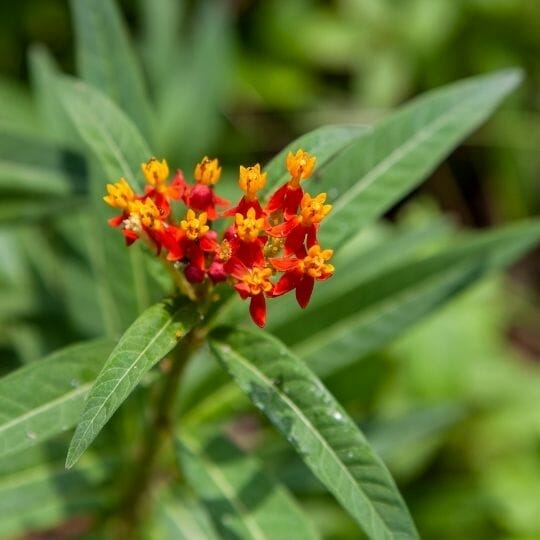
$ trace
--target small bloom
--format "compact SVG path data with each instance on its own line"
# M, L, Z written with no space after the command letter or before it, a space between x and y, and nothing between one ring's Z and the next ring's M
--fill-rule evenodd
M251 298L249 311L253 321L260 327L264 327L266 322L266 307L265 294L272 294L273 285L269 279L272 274L272 269L258 266L250 268L246 267L239 259L233 258L231 268L230 274L235 278L236 282L234 286L240 295L242 299Z
M300 149L294 154L290 151L285 161L287 169L291 175L291 179L284 185L277 190L271 197L267 205L266 209L268 213L273 213L281 210L287 219L292 216L297 212L304 193L300 185L301 181L311 176L317 158Z
M114 208L118 208L123 210L127 210L130 204L135 199L135 195L132 189L123 176L117 183L111 184L107 184L106 188L108 195L104 196L103 199L108 205Z
M142 164L141 167L143 173L148 183L158 188L164 184L167 179L169 175L169 169L166 160L164 159L160 161L154 157L151 157L147 162Z
M295 289L296 297L298 304L304 309L308 304L312 294L315 280L320 281L330 278L334 272L334 266L326 262L333 256L333 250L327 249L322 251L321 246L317 244L309 248L308 252L303 257L283 258L270 259L272 266L277 270L285 272L273 289L273 296L279 296Z
M260 164L257 163L256 165L248 167L240 166L240 170L238 183L240 188L245 192L246 200L252 201L257 198L257 192L261 190L265 186L267 174L266 172L262 173L261 171Z
M269 228L269 234L278 237L286 238L284 246L286 255L299 252L303 249L305 239L307 242L308 249L317 243L317 231L320 223L331 210L332 205L328 204L324 204L327 196L326 193L321 193L312 198L309 193L304 193L300 205L300 215L293 216L282 224Z
M291 179L289 182L290 187L299 187L300 181L306 179L311 176L312 173L315 166L316 158L303 150L300 149L294 154L290 151L286 159L286 168L291 175Z
M193 210L189 209L187 212L186 218L180 222L181 229L185 232L188 239L193 241L201 238L209 231L209 227L207 224L207 214L203 212L197 216Z
M256 212L254 208L249 208L245 216L239 213L235 214L235 221L236 231L240 239L245 242L254 242L258 237L264 226L265 218L256 218Z
M218 159L210 159L206 156L195 166L194 176L197 183L209 186L213 186L218 182L221 175L222 168L219 165Z

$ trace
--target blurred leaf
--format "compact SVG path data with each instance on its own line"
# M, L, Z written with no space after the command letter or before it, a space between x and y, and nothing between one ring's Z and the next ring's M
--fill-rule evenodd
M112 342L101 340L77 344L53 353L43 360L24 367L0 379L0 456L14 453L43 441L68 429L75 424L82 409L84 398L112 347Z
M133 123L115 104L99 91L77 80L66 77L59 79L57 87L63 104L80 135L99 161L109 181L116 181L119 176L124 176L133 187L143 189L142 174L139 170L139 164L151 157L151 152L146 143ZM106 181L102 181L98 187L99 192L103 191Z
M275 189L290 179L290 174L286 171L285 161L287 156L290 151L295 152L299 149L303 149L317 157L316 172L326 163L337 154L358 138L367 132L369 128L363 126L343 125L328 125L316 129L299 137L289 144L282 150L265 166L265 170L268 174L268 180L267 185L264 190L265 193L270 193ZM318 173L315 172L315 179Z
M359 430L314 374L277 340L260 332L233 330L223 330L214 334L210 343L213 351L239 385L250 397L255 405L265 413L271 421L286 437L312 471L318 477L355 519L370 538L418 538L413 522L392 478L383 463L372 450Z
M36 112L34 104L28 90L19 83L10 81L6 79L0 79L0 130L16 134L35 136L38 135L43 135L38 116Z
M0 192L4 200L8 198L40 196L57 197L64 197L71 194L79 194L87 191L87 173L85 161L80 155L34 138L13 134L0 133Z
M191 328L197 319L198 314L194 305L190 303L175 304L166 301L148 308L130 327L124 334L112 352L95 382L90 392L69 449L65 467L71 468L93 441L116 410L135 388L143 375L173 349Z
M107 492L101 487L109 477L118 460L113 456L101 457L87 456L76 470L68 471L64 468L63 460L56 447L41 446L14 457L0 461L0 537L6 538L33 530L50 527L72 516L93 511L103 511L107 503Z
M175 56L172 73L158 98L158 115L156 135L156 144L164 154L173 158L178 155L177 160L184 169L191 170L194 163L207 153L217 139L222 126L221 109L227 96L233 71L232 61L232 35L230 7L227 2L205 1L197 3L188 28L183 31L185 38Z
M95 208L88 225L87 237L88 251L101 293L102 311L108 333L115 336L121 333L148 304L163 291L156 287L157 295L152 295L140 247L136 245L127 250L120 248L121 240L114 235L107 223L111 213L102 200L106 183L116 181L122 176L135 188L143 189L143 182L139 164L151 156L150 150L135 126L112 102L98 91L82 83L65 78L57 83L62 101L81 136L99 163L99 168L91 161L90 184L90 196Z
M318 536L289 493L264 472L255 458L246 455L224 437L219 435L201 442L182 432L177 447L183 470L191 486L204 502L223 538L231 539L242 538L259 540L277 538L285 538L293 531L296 539L316 539Z
M149 540L219 540L208 515L198 501L188 495L184 490L175 489L163 496L163 492L154 503L149 536Z
M468 285L488 273L501 268L513 262L540 241L540 223L533 221L525 221L485 233L476 234L431 257L396 268L362 283L312 310L308 310L276 331L285 342L294 345L294 349L319 375L326 375L381 347L402 333L407 328ZM341 351L338 358L333 353L337 347Z
M318 181L314 182L318 190L327 192L333 208L321 229L321 244L335 249L343 244L360 228L378 217L404 196L426 177L455 146L483 122L506 95L516 87L521 78L519 71L509 70L489 75L466 80L421 96L383 121L332 160L319 172Z
M142 29L141 50L149 81L153 90L157 95L161 95L165 87L170 83L172 66L179 70L179 50L182 54L180 41L181 33L180 25L187 3L176 0L139 0Z
M128 114L131 119L147 137L150 133L149 106L143 76L121 16L114 0L70 0L76 37L78 70L81 78L104 93ZM96 107L93 112L98 113L100 109Z
M60 102L56 87L56 81L60 73L58 66L46 47L41 45L34 45L29 49L28 60L32 87L40 119L49 137L70 146L74 144L74 131L65 111Z

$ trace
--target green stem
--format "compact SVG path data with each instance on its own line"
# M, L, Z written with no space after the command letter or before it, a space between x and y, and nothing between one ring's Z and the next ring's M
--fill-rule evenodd
M126 483L124 494L120 501L120 512L116 537L128 540L135 540L140 538L139 526L145 516L145 509L155 470L157 459L162 449L168 441L172 439L174 430L174 413L177 394L184 367L199 341L198 329L194 329L184 337L174 352L172 365L169 372L165 376L165 380L152 414L146 435L140 450L129 469L130 473Z

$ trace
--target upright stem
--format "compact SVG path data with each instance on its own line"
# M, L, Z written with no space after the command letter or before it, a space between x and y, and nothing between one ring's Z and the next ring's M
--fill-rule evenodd
M166 374L164 383L152 413L147 432L141 448L130 469L131 473L127 481L125 491L120 503L120 520L118 524L118 537L127 540L134 540L139 538L139 525L144 515L144 505L152 479L156 460L164 444L173 436L174 428L173 412L181 376L183 369L196 345L198 329L194 329L186 335L175 350L170 371Z

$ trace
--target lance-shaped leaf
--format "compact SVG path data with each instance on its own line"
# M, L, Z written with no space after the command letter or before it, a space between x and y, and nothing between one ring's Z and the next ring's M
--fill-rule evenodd
M77 470L67 471L63 463L64 444L45 444L0 461L0 538L11 538L15 535L26 533L34 529L41 529L54 526L73 516L80 515L98 514L111 505L110 491L105 483L110 479L113 468L118 466L118 455L113 453L85 456Z
M289 144L274 157L264 168L268 174L268 181L266 186L264 192L268 193L290 179L290 174L286 171L285 161L287 156L290 151L294 152L300 148L316 156L317 160L314 178L317 178L317 171L328 161L357 138L368 131L369 128L363 126L347 125L329 125L318 128L299 137Z
M116 410L135 388L143 375L154 365L170 352L192 327L198 318L198 314L193 304L185 302L176 304L167 300L149 308L128 328L111 354L99 375L86 400L85 407L70 445L66 462L68 468L74 465L84 451L92 442Z
M422 96L390 116L357 140L327 164L313 183L313 189L327 192L334 207L321 228L321 243L336 248L348 240L360 228L378 217L428 176L441 161L455 146L486 120L500 102L520 81L520 73L514 69L460 82Z
M366 281L331 299L277 330L279 334L319 375L327 375L382 347L429 313L472 283L489 273L511 264L540 241L540 222L529 220L484 233L474 234L437 254L425 259L405 264ZM326 316L337 313L339 317L331 321ZM339 355L332 354L339 349Z
M148 527L150 540L216 540L220 538L214 528L203 506L185 490L175 485L169 492L161 492L154 502L152 515Z
M370 538L383 539L395 539L418 538L413 522L392 478L384 464L373 451L356 425L314 374L279 341L267 334L261 332L223 329L216 330L210 343L212 350L239 385L250 397L253 402L285 436L313 472L352 516Z
M125 27L114 0L70 0L73 17L77 47L77 58L78 70L81 77L107 95L128 113L144 134L149 134L149 106L143 76Z
M263 471L256 459L246 455L224 437L219 435L200 441L185 433L180 436L177 447L183 470L191 486L204 502L223 538L233 540L239 538L257 540L285 538L293 531L295 539L317 539L318 535L286 489Z
M142 175L138 168L139 164L149 158L151 154L149 147L132 121L108 98L98 90L77 80L64 77L58 80L57 87L62 102L81 137L98 159L107 177L100 181L96 191L101 194L107 181L116 181L121 174L134 187L143 188Z
M114 345L112 341L99 340L73 345L52 354L41 361L33 363L10 374L0 380L0 457L17 452L60 433L75 425L83 407L84 399Z

